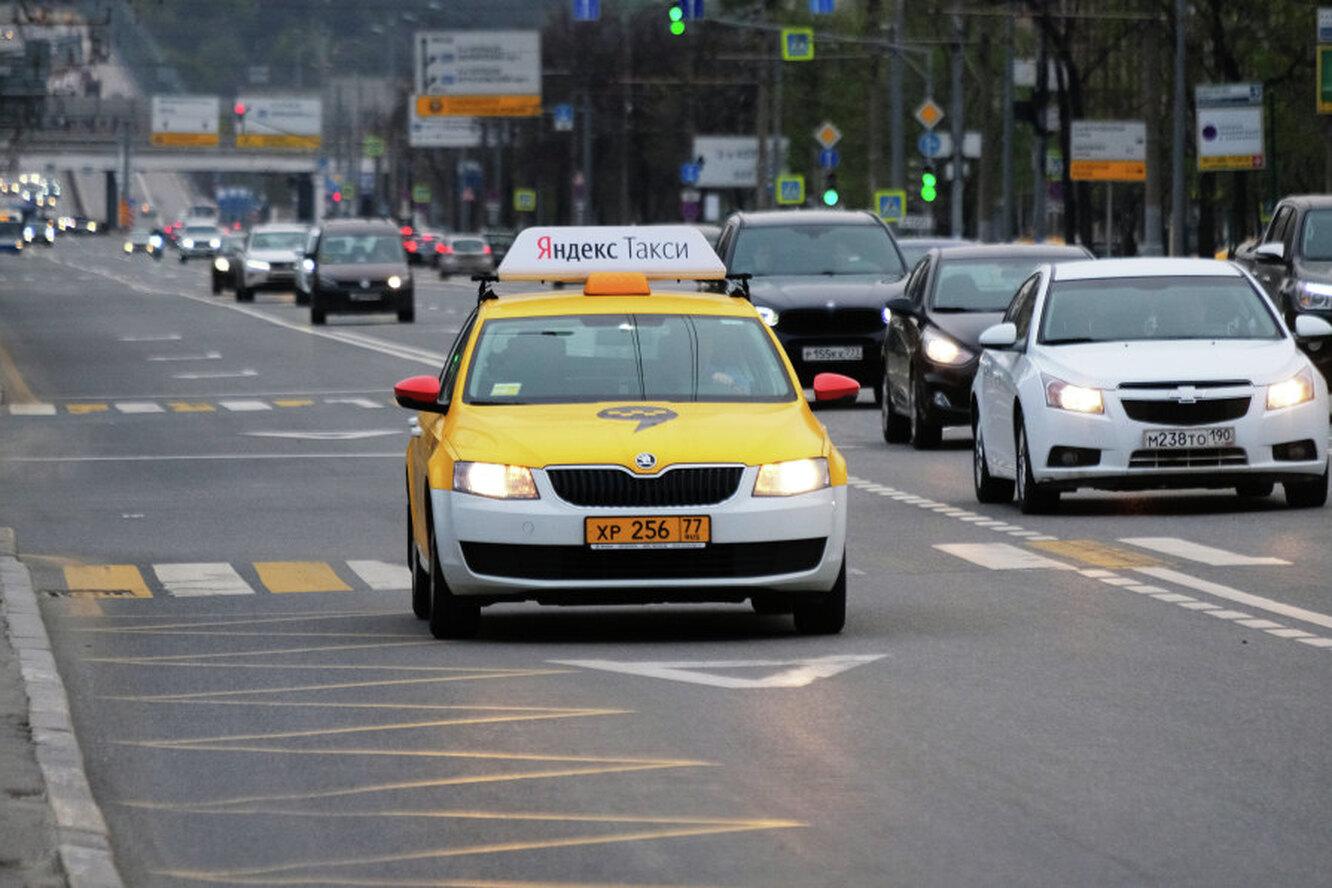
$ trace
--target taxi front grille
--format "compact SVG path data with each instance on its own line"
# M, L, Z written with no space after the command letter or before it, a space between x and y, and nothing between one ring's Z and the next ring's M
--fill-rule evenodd
M703 579L721 580L770 576L814 570L821 562L826 543L824 538L754 543L714 544L702 548L660 549L596 550L586 546L557 546L462 542L461 549L468 568L475 574L523 580L556 580L581 582Z
M882 309L855 307L851 308L817 309L787 309L780 312L777 330L794 335L836 335L873 334L883 331Z
M1201 400L1186 404L1176 400L1122 400L1126 414L1135 421L1178 426L1201 425L1237 420L1247 414L1251 400L1248 396L1229 398Z
M743 471L742 466L703 466L699 467L677 467L653 476L637 476L618 468L574 468L550 469L547 473L558 497L565 502L581 507L661 507L713 505L727 500L736 493Z
M1131 469L1158 469L1209 468L1247 465L1247 457L1243 448L1188 448L1184 449L1143 449L1132 451L1128 464Z

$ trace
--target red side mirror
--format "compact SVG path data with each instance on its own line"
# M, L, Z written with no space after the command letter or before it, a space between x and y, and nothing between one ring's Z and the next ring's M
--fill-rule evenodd
M858 381L845 375L834 373L819 373L814 377L813 386L816 401L824 401L841 400L858 396L861 387Z
M395 399L400 406L415 410L440 412L443 406L438 403L440 392L440 382L437 377L428 375L409 377L400 381L394 387Z

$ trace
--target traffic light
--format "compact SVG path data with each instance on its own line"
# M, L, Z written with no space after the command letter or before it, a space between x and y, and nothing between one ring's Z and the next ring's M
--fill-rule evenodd
M682 36L685 32L685 12L683 4L684 0L679 0L679 2L672 3L668 10L669 26L670 33L675 36Z
M932 165L924 167L921 175L920 194L921 199L928 203L933 202L937 196L937 178Z
M233 107L235 118L235 126L236 132L243 132L247 107L243 101L236 101Z
M836 173L830 172L825 175L825 182L822 194L822 201L825 206L832 207L837 205L840 200L840 195L838 190Z

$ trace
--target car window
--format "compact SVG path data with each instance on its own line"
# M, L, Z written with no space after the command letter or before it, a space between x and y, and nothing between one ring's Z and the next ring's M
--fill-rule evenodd
M738 229L729 274L749 273L757 277L769 275L813 275L876 274L900 278L907 272L888 231L877 224L808 224L749 226Z
M459 238L451 241L451 245L455 251L465 253L479 253L484 252L486 245L485 241L478 239L469 239Z
M301 248L306 236L301 232L254 232L251 241L251 247L258 249L284 249L293 250Z
M1017 343L1023 343L1027 336L1035 306L1035 300L1042 278L1040 273L1031 276L1020 287L1013 298L1004 316L1004 321L1014 323L1017 333Z
M588 315L541 318L494 319L483 324L470 363L464 398L470 403L562 403L608 401L788 401L797 396L778 351L758 319L688 315Z
M1054 260L1050 257L1020 257L973 260L950 259L941 257L932 303L934 309L942 311L969 312L1002 312L1010 305L1017 289L1037 264Z
M1245 278L1198 276L1194 277L1170 277L1118 278L1053 282L1045 301L1038 341L1050 344L1077 342L1178 339L1277 339L1284 335L1264 300Z
M1300 254L1305 260L1322 261L1332 261L1332 209L1309 210L1304 219L1303 228L1300 240Z
M904 291L905 296L917 307L923 305L926 289L926 284L932 264L927 262L918 262L912 270Z
M1273 218L1263 242L1268 243L1277 242L1286 244L1290 226L1295 214L1294 208L1289 206L1281 206L1277 211Z
M318 251L317 260L322 263L331 264L374 264L399 262L404 261L404 251L398 235L333 234L325 237L321 242Z
M474 309L455 338L442 371L441 382L441 393L440 402L446 404L451 402L461 366L464 351L471 338L471 334L476 321L477 314Z

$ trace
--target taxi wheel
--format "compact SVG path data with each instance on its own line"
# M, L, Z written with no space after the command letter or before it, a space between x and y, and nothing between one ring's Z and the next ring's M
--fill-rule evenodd
M840 632L845 625L846 607L846 576L845 555L843 555L842 565L837 579L829 591L821 595L798 598L794 604L793 611L794 626L800 634L835 634Z
M436 639L461 639L474 637L478 633L480 618L480 608L477 604L464 601L453 595L444 579L432 525L429 530L430 565L428 580L430 588L430 602L429 625L431 633Z
M1061 493L1056 490L1052 490L1036 481L1033 475L1027 435L1019 413L1019 424L1017 432L1015 452L1017 478L1015 484L1017 500L1022 514L1043 514L1056 511Z
M415 542L410 503L408 503L406 524L408 531L407 550L408 564L411 575L411 595L413 615L419 619L428 619L430 615L430 574L423 564L421 554Z

